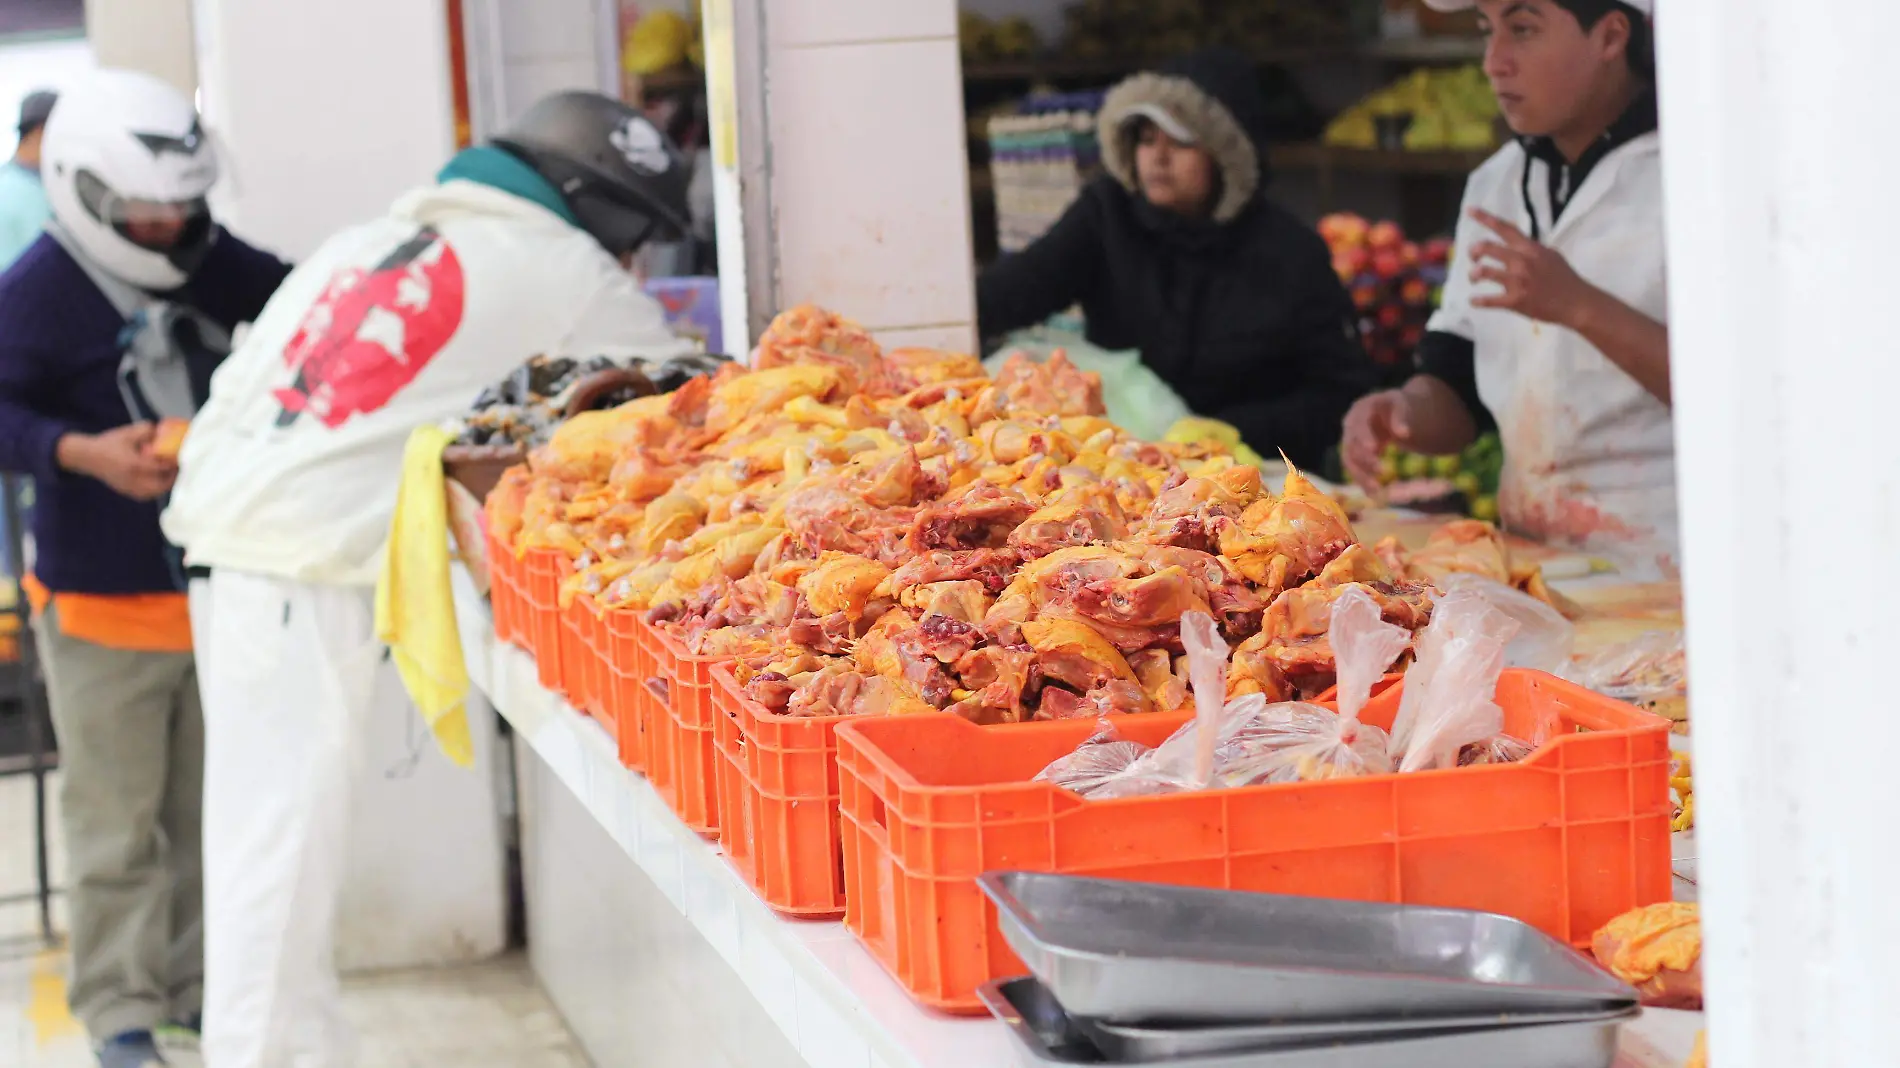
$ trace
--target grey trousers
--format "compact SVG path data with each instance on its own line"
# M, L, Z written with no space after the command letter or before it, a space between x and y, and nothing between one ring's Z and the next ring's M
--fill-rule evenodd
M203 952L202 872L200 838L204 729L194 661L192 655L117 650L60 634L53 607L35 625L61 757L59 795L67 860L72 941L71 1009L95 1041L198 1013L202 1002Z

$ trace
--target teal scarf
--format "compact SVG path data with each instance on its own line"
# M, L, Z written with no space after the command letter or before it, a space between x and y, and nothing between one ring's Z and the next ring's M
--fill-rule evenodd
M572 225L579 227L579 221L555 187L532 167L506 150L490 145L467 148L453 157L437 176L439 183L459 179L477 182L527 200L550 210Z

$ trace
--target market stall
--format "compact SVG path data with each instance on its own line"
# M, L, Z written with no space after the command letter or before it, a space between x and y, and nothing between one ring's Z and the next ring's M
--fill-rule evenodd
M979 893L978 876L1004 869L1504 913L1562 944L1590 946L1628 982L1661 981L1622 952L1676 929L1644 908L1694 893L1675 873L1690 790L1667 719L1516 664L1550 667L1626 697L1671 668L1664 635L1680 625L1672 589L1619 583L1607 564L1512 541L1486 525L1370 509L1357 516L1295 469L1240 463L1213 438L1148 445L1101 418L1100 383L1060 359L1007 361L992 378L966 356L915 349L884 352L851 321L803 307L774 322L751 369L726 364L667 393L572 417L489 494L475 572L487 569L494 613L487 617L471 582L456 606L473 677L539 761L710 942L809 1064L997 1062L998 1025L961 1023L1024 967ZM1652 1013L1629 1027L1624 1060L1685 1055L1695 1021ZM1641 692L1651 706L1684 715L1679 678ZM558 1001L560 962L536 960ZM1643 669L1603 665L1636 650Z

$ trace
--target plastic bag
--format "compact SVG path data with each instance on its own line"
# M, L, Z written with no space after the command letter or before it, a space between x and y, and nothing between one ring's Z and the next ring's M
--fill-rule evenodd
M1086 741L1074 752L1054 761L1035 777L1035 781L1048 782L1088 797L1112 780L1125 774L1132 763L1151 750L1147 746L1123 739L1112 722L1105 718L1100 723L1100 730Z
M1571 662L1576 627L1559 612L1544 602L1512 587L1473 574L1453 573L1437 584L1443 594L1465 591L1476 593L1520 626L1506 650L1504 666L1545 671L1554 674L1562 674Z
M1137 350L1111 352L1090 344L1079 334L1051 328L1037 328L1012 334L1001 349L984 363L993 376L1009 355L1019 352L1040 363L1061 349L1077 368L1100 375L1107 418L1135 437L1150 441L1160 440L1176 423L1193 415L1188 405L1163 379L1143 363Z
M1392 747L1398 755L1398 770L1403 773L1455 767L1465 746L1486 741L1503 732L1503 713L1494 698L1509 643L1520 626L1478 592L1462 588L1438 599L1431 622L1418 638L1418 660L1409 672L1392 734Z
M1683 635L1680 631L1657 631L1646 633L1630 641L1603 651L1574 665L1569 677L1580 685L1616 699L1638 704L1647 704L1685 695L1687 690L1686 656Z

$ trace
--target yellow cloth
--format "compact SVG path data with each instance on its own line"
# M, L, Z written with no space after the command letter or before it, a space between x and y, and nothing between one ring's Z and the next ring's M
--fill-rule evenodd
M388 645L405 687L445 755L462 767L473 766L472 741L466 713L466 701L470 686L457 624L450 578L450 553L443 452L454 436L437 426L415 429L405 445L401 481L387 548L384 570L376 590L375 623L379 639Z
M1178 444L1195 444L1210 440L1226 448L1241 463L1260 467L1265 460L1243 442L1239 430L1224 422L1204 417L1189 417L1177 421L1164 436L1167 442Z

